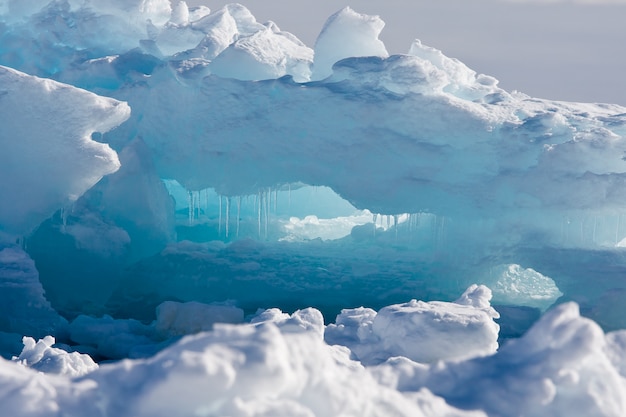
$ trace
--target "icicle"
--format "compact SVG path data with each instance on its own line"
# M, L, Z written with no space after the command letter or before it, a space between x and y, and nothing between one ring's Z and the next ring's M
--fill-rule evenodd
M390 229L391 225L391 216L389 215L384 216L386 217L386 222L387 230Z
M239 196L237 202L237 212L236 231L236 237L239 237L240 224L241 210L241 204L242 200L241 196Z
M265 239L269 238L268 237L268 229L269 217L270 203L269 199L271 198L271 189L268 189L268 194L265 199L266 206L265 209L265 220L264 229Z
M222 218L222 197L223 196L219 195L219 208L218 227L218 236L221 236Z
M277 205L278 193L278 189L277 187L274 191L274 213L276 216L277 212Z
M286 214L290 215L291 201L291 185L289 182L288 187L288 213Z
M229 236L229 230L230 210L230 197L227 197L226 202L226 215L225 234L226 238L230 237Z
M440 240L439 244L441 245L444 243L445 239L445 222L446 218L447 217L443 216L441 221Z
M585 243L584 242L584 219L582 219L580 223L580 231L581 235L580 236L581 240L581 244Z
M61 211L62 229L60 229L64 232L65 232L67 224L68 215L68 211L64 206L62 209L61 207Z
M208 218L209 208L209 189L205 189L205 214Z
M397 243L398 233L398 215L393 215L394 224L395 234L395 239Z
M189 225L192 225L193 223L193 196L192 191L188 191L188 221Z
M258 226L258 232L259 240L261 237L261 202L262 194L260 190L256 199L257 211L258 216L257 220Z

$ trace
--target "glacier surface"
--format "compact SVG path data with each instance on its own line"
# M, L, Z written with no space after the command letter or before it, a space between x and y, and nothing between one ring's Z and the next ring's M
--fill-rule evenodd
M497 80L415 40L403 55L389 55L379 37L385 22L346 8L329 17L312 49L273 22L260 23L244 6L233 4L216 11L166 0L96 1L0 0L0 354L0 404L12 416L74 415L391 416L624 416L626 395L624 277L626 108L615 105L548 101L501 89Z

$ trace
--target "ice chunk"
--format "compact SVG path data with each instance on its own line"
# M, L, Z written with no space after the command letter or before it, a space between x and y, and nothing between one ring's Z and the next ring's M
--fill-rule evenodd
M0 178L0 194L4 200L0 207L0 230L19 235L26 234L61 207L73 202L105 175L115 172L120 165L117 155L108 145L96 142L91 137L94 132L105 132L119 125L129 117L130 110L127 104L53 81L33 77L5 67L0 67L0 148L0 164L3 174Z
M271 23L249 36L241 37L231 44L214 59L210 66L211 72L219 76L235 78L242 80L254 80L275 79L289 74L298 82L308 81L310 77L310 66L313 59L313 51L293 36L287 33L283 33L275 24Z
M388 53L383 43L377 38L384 27L384 22L377 16L370 16L358 13L347 7L329 17L316 41L314 51L315 55L312 78L314 80L319 80L331 75L333 65L342 59L352 57L365 57L369 56L388 57Z
M491 292L487 287L473 285L454 303L411 301L407 303L385 307L377 313L373 310L362 308L342 311L335 323L328 326L325 335L325 340L330 344L340 344L348 346L358 359L367 364L378 363L394 356L403 356L418 362L430 363L439 360L456 360L492 354L496 351L499 327L492 319L499 317L497 312L490 306Z
M195 302L180 303L171 301L166 301L158 306L156 311L157 319L155 325L156 331L163 335L172 336L176 336L196 333L212 329L215 323L229 323L233 324L242 323L244 318L244 311L234 306L226 305L211 305Z
M82 376L98 369L98 365L93 361L89 355L66 351L61 349L52 347L55 343L55 338L51 336L47 336L36 342L33 338L27 337L23 338L24 347L19 357L14 357L13 360L41 372L63 375L74 377Z
M490 272L491 277L484 283L493 290L494 303L498 304L517 305L535 307L544 310L554 303L559 297L563 295L552 279L530 268L524 268L516 264L511 264L507 265L502 265L492 268Z

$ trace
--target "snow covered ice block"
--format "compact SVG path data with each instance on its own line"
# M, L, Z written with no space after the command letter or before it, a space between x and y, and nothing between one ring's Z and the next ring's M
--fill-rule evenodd
M373 310L365 308L343 310L336 320L335 324L329 324L324 335L327 343L347 346L360 361L366 364L375 364L395 356L403 356L418 362L430 363L440 360L460 360L478 356L490 355L497 350L499 325L492 319L500 317L489 303L491 292L487 287L474 285L467 289L461 297L453 303L433 301L427 302L412 300L408 303L388 306L383 308L377 313Z
M0 195L2 199L0 206L0 230L10 234L25 235L56 211L74 201L104 176L116 171L120 166L117 155L108 145L91 140L95 132L106 132L124 122L131 115L128 104L109 98L101 97L87 91L46 79L37 78L6 67L0 67L0 160L1 173L0 179Z

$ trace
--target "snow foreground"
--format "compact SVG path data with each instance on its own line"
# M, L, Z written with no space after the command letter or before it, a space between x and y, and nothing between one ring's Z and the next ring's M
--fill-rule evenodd
M36 343L27 337L22 355L12 361L0 360L3 411L15 417L48 415L129 416L213 415L246 416L458 416L622 416L626 410L626 378L624 360L626 333L621 331L605 335L595 323L580 316L574 303L563 304L550 311L523 337L508 343L496 353L493 345L484 344L482 349L460 352L459 347L485 338L480 326L493 326L487 337L493 339L497 334L487 288L473 286L456 303L424 303L416 310L414 301L407 305L389 306L395 313L394 328L403 332L376 329L388 322L384 312L361 311L359 318L352 310L342 313L335 324L325 328L321 314L315 309L300 310L291 315L275 310L261 311L246 324L216 325L213 330L184 337L152 357L96 366L88 356L52 348L50 337ZM405 356L397 356L398 351L390 350L369 366L357 359L373 344L404 345ZM434 360L431 364L416 361L429 345L441 358L450 355L447 361ZM409 335L425 335L416 347ZM179 311L204 308L197 305L179 306ZM438 331L442 317L447 323L445 332Z
M371 415L376 416L625 416L624 331L605 332L626 327L623 277L626 270L624 207L626 108L614 105L554 102L499 89L497 81L415 40L405 55L390 56L378 36L385 23L347 8L330 17L312 49L271 22L259 23L244 6L233 4L215 12L168 1L0 0L0 354L0 393L3 412L13 415L159 416L164 415L301 416Z

